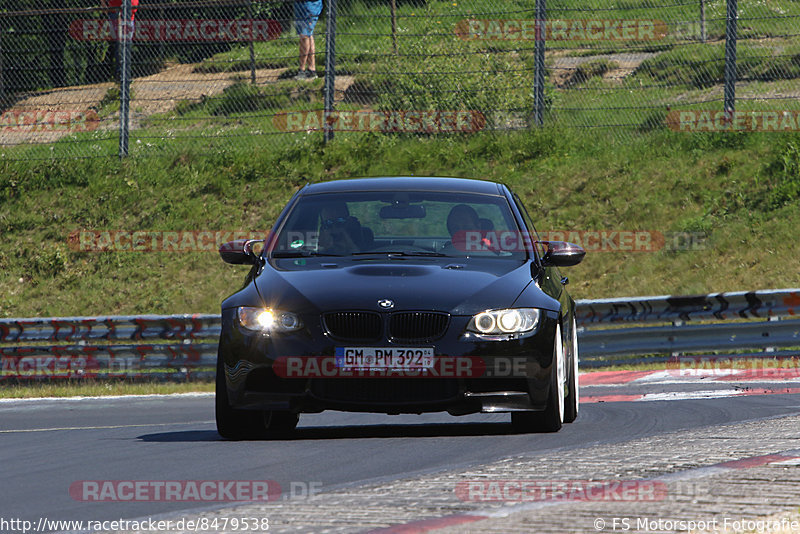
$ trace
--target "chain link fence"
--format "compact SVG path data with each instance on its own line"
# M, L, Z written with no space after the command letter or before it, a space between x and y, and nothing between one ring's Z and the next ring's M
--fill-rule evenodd
M744 130L790 131L800 129L800 3L795 0L623 0L509 0L325 0L316 4L279 0L64 0L2 0L0 8L0 158L97 157L143 154L183 143L246 148L303 143L314 139L353 135L446 136L541 128L558 128L605 131L613 138L662 129L693 131ZM320 12L314 30L307 71L316 70L316 78L300 71L300 30L310 25L309 13Z

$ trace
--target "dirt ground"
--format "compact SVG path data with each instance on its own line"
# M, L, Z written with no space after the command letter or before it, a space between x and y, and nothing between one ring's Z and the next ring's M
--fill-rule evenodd
M603 79L607 81L620 82L635 72L642 62L657 55L657 53L622 53L576 57L572 56L555 56L551 65L553 82L556 86L564 88L570 87L575 81L576 70L579 66L593 61L605 59L617 66L603 74Z
M118 127L119 113L100 119L95 114L109 90L116 86L113 82L98 84L57 88L22 99L3 114L4 119L0 128L0 146L33 143L47 143L55 141L77 129L96 130L112 130ZM216 97L238 80L250 80L250 71L215 73L194 72L199 64L173 64L156 74L134 79L131 84L130 123L131 130L139 126L142 120L154 114L171 111L180 101L199 102L205 97ZM255 85L264 86L276 83L287 68L273 69L256 69ZM338 76L335 85L338 100L353 83L353 76Z

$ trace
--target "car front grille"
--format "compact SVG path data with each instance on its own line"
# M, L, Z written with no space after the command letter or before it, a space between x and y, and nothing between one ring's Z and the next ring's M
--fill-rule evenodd
M387 337L395 342L415 344L432 342L442 336L447 330L449 319L449 314L441 312L409 311L411 312L396 312L388 315L387 332ZM326 331L332 337L343 341L364 342L377 341L382 338L384 318L380 313L365 311L340 311L323 314L323 324Z
M399 312L391 315L389 321L389 333L393 341L411 343L424 343L432 341L440 337L445 333L448 323L449 315L445 313L435 312Z
M332 337L344 340L363 341L376 341L382 336L382 320L380 314L372 312L354 311L343 311L327 313L323 315L323 321L325 329Z

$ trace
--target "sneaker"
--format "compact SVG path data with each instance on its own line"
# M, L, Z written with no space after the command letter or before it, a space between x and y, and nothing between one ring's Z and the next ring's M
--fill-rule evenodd
M294 77L295 80L303 80L308 79L307 75L307 71L303 70L299 70L297 74Z
M313 80L318 78L318 77L315 70L310 70L306 71L305 79L308 80Z

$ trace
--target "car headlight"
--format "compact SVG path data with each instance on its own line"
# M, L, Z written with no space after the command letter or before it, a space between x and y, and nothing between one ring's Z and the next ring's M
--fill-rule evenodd
M237 310L237 316L240 324L249 330L265 332L266 333L289 332L297 331L302 328L302 323L297 315L293 313L284 311L263 308L251 307L239 307Z
M502 336L503 339L532 333L538 325L540 316L540 310L535 308L515 308L511 309L491 310L482 312L473 316L466 329L482 336Z

